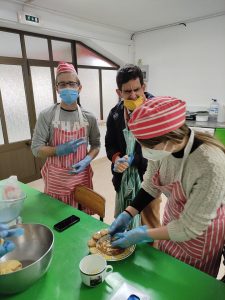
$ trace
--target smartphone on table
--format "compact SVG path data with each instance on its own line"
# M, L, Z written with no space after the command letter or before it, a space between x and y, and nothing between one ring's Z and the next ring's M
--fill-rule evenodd
M61 232L68 228L74 224L80 221L80 218L74 215L72 215L68 217L57 223L53 226L54 229L60 232Z

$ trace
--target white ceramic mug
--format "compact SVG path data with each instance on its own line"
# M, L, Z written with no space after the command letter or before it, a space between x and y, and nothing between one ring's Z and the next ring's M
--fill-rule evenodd
M111 265L107 265L107 263L105 259L101 256L97 254L93 254L86 256L81 260L79 265L81 277L84 284L90 287L92 287L96 286L102 282L103 282L106 276L113 271L113 267Z

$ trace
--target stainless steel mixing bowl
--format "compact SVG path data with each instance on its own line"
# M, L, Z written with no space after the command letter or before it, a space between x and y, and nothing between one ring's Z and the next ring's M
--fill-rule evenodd
M15 259L21 262L23 267L22 269L12 273L0 275L0 294L11 294L20 292L26 289L34 283L45 274L49 267L51 262L53 252L54 236L52 231L48 227L41 224L21 224L16 226L24 228L24 235L19 237L14 238L10 238L16 245L16 249L2 257L0 261L6 261L11 259Z

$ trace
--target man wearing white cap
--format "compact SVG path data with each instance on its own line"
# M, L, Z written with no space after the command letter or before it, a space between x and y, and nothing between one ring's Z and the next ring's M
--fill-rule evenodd
M57 67L56 80L56 90L61 99L61 103L55 104L40 113L34 132L31 149L35 156L43 158L47 158L46 162L41 171L45 184L45 193L77 208L76 200L74 196L74 192L75 186L80 184L92 188L92 177L93 173L91 168L90 163L99 153L100 145L100 133L95 116L82 108L77 104L77 100L82 87L76 71L73 65L64 62L60 62ZM90 142L90 149L87 153L87 146ZM88 209L84 209L87 213L91 213Z
M134 135L141 145L143 154L148 160L148 166L141 189L131 204L117 218L110 227L109 232L118 239L112 245L126 248L133 244L157 240L159 241L159 249L192 266L212 276L216 277L219 269L225 237L225 147L214 138L205 133L195 132L185 125L185 101L170 97L156 97L145 103L134 111L128 125ZM162 227L152 229L146 226L141 226L129 231L124 231L134 216L140 212L150 202L162 193L168 198L165 208Z

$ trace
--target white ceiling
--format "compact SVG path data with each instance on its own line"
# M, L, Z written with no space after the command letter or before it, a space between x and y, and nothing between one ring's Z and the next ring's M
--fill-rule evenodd
M57 14L67 16L74 19L89 22L99 23L105 26L116 27L131 33L156 27L192 19L208 17L215 15L225 14L225 0L25 0L8 0L8 2L21 3L26 3L27 7L42 9L57 15Z

